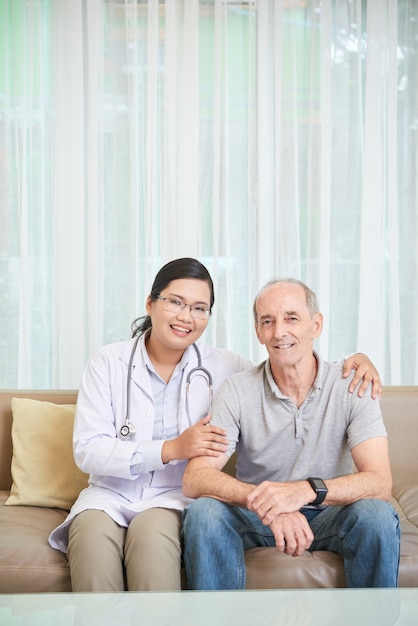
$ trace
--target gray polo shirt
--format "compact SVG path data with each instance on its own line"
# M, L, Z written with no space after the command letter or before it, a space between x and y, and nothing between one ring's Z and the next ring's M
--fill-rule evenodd
M330 363L324 361L315 353L318 363L318 372L311 392L299 409L290 398L282 394L272 376L268 360L250 370L234 375L225 382L216 396L212 409L212 423L226 429L229 443L228 456L237 448L237 479L257 485L264 480L279 481L302 480L311 475L327 479L352 473L351 448L368 439L386 435L379 402L372 399L370 387L360 399L356 391L349 394L348 389L351 379L342 379L343 361Z

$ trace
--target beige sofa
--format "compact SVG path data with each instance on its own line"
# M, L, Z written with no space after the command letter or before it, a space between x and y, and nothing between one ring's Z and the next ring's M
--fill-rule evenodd
M4 506L5 501L9 498L12 481L11 469L12 451L11 429L12 425L11 399L15 397L33 399L57 404L72 405L76 400L76 392L70 391L5 391L0 393L0 593L43 592L64 592L71 591L69 568L65 555L49 547L47 539L50 531L66 517L66 511L61 508L23 504ZM385 422L389 433L390 450L394 482L393 491L393 502L401 518L402 535L399 585L405 587L418 587L418 387L385 387L381 402ZM246 552L247 578L247 587L253 589L327 587L344 587L344 576L341 556L328 552L305 553L302 557L293 558L279 553L273 548L257 548ZM62 455L59 449L53 450L55 441L65 441L68 451L71 446L69 430L54 426L47 429L51 438L47 442L47 451ZM49 472L51 488L55 489L61 479L68 482L74 479L72 475L61 477L59 468L53 475ZM14 458L13 473L21 471L18 458ZM23 457L30 456L34 443ZM35 470L43 463L39 457ZM37 420L45 428L48 422ZM42 480L36 476L32 480ZM25 496L30 502L30 494ZM32 433L30 441L35 439Z

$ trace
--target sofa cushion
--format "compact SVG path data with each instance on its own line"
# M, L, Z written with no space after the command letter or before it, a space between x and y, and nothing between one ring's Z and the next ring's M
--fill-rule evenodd
M245 562L247 570L247 589L309 588L324 587L345 587L345 580L342 555L326 551L305 552L301 557L294 557L281 553L270 547L251 548L245 554ZM395 498L390 499L392 504L399 514L401 529L401 553L399 573L399 587L418 587L418 538L417 517L418 485L405 489L399 489Z
M327 551L304 552L301 556L295 557L282 553L271 547L258 547L245 551L245 561L247 577L246 584L246 589L317 588L325 588L329 587L338 588L345 587L345 581L343 559L341 555Z
M11 468L13 480L10 495L5 504L10 505L26 505L44 507L51 507L69 510L83 488L87 486L88 476L79 470L73 459L72 439L75 405L62 405L25 398L13 398L11 402L13 418L12 425L12 436L13 452Z
M0 491L0 593L9 593L67 592L71 591L70 573L66 555L50 547L48 543L48 536L53 529L63 522L67 514L65 510L33 507L8 507L4 506L9 491Z

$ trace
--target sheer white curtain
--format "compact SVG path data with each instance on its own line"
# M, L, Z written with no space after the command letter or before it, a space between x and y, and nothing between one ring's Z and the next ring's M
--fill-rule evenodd
M3 227L0 231L2 387L77 387L86 360L101 344L129 337L131 320L144 313L144 302L155 273L164 262L179 256L196 256L208 265L215 282L217 303L205 339L258 360L264 357L253 332L251 306L258 289L274 275L301 277L317 292L326 321L318 349L331 360L359 349L375 360L386 384L418 384L418 227L417 172L418 93L417 62L418 10L413 0L305 0L261 0L248 2L183 0L137 2L133 0L0 0L0 207Z

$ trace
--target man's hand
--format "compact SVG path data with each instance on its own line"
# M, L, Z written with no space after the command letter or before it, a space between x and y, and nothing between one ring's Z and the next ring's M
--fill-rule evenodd
M276 482L264 481L249 493L247 497L247 508L256 513L263 524L270 525L277 515L284 513L292 513L298 511L303 506L312 501L314 494L312 489L307 481L283 482Z
M207 416L194 425L188 428L178 437L174 439L165 441L162 448L162 458L163 464L173 460L187 460L199 456L218 456L226 451L228 443L226 436L226 431L217 427L210 425L210 416Z
M372 384L372 398L375 399L380 398L382 390L382 382L379 373L367 356L361 353L357 353L345 359L343 370L343 378L346 378L351 375L353 369L356 370L355 375L352 380L349 387L349 392L352 393L358 384L362 381L358 391L358 396L362 397L366 389Z
M285 513L279 515L269 524L275 538L276 546L277 550L286 554L293 556L301 556L305 550L309 549L313 541L314 536L305 516L298 511L291 513Z

